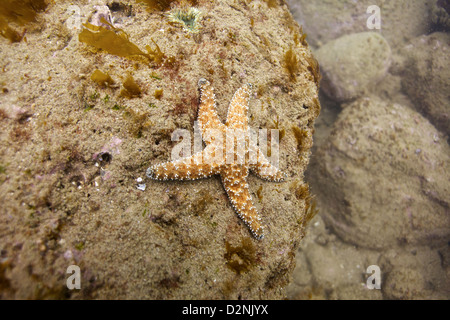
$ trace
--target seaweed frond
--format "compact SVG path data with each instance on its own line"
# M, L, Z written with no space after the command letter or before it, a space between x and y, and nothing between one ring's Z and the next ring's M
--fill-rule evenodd
M79 35L79 41L86 43L98 49L104 50L111 54L132 59L138 57L146 57L150 62L154 62L160 64L163 59L164 55L156 43L152 40L156 47L154 51L150 46L146 46L147 53L143 52L140 48L129 40L127 35L124 30L117 28L113 26L102 17L101 22L108 25L111 29L101 26L97 26L89 23L83 24L84 28Z
M103 87L114 85L115 82L114 81L110 76L108 73L103 73L101 70L97 69L96 69L91 76L91 80L95 82L99 85Z

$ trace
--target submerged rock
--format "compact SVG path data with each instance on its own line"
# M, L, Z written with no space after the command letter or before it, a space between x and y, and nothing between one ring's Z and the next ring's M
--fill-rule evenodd
M344 241L368 248L385 248L397 245L413 244L444 245L450 238L449 184L448 179L450 149L442 135L423 117L415 111L398 104L385 102L375 97L359 99L345 107L333 127L327 143L320 147L311 169L313 185L313 189L318 195L322 215L328 226L334 230Z
M404 48L402 52L405 58L404 66L400 73L402 77L402 85L404 90L411 98L416 108L422 113L439 129L446 134L450 134L450 98L449 94L450 90L450 34L438 32L430 35L425 35L414 39Z
M344 36L329 42L316 51L316 56L319 62L323 77L321 84L323 91L331 98L339 102L347 101L359 97L384 77L391 63L391 50L385 39L379 34L375 32L365 32Z

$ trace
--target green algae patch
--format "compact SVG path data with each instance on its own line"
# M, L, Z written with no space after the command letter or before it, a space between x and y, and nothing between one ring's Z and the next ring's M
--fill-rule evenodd
M95 82L99 85L103 87L109 86L114 84L115 83L108 73L104 74L101 70L97 69L96 69L91 76L91 80Z
M126 32L121 29L114 27L104 19L102 17L101 22L108 25L111 29L101 26L97 26L89 23L83 24L84 28L79 35L79 41L105 51L111 54L131 59L135 59L144 58L151 62L161 63L164 55L157 44L152 40L155 45L155 49L153 49L147 45L146 47L147 53L143 52L139 47L130 41Z
M48 4L43 0L2 0L0 3L0 35L6 38L12 42L19 42L23 39L23 35L22 35L12 28L8 23L14 23L22 26L31 21L35 21L38 13L46 9Z

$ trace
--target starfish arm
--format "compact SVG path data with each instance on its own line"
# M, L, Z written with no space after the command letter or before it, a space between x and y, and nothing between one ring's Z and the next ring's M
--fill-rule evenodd
M251 164L249 166L249 170L260 178L269 181L275 182L279 182L283 181L287 176L280 170L269 162L269 160L265 157L261 151L254 143L250 143L250 147L253 153L257 158L257 163Z
M247 128L248 124L248 108L249 100L251 92L251 86L252 85L248 84L244 86L237 90L232 99L229 107L227 117L226 124L229 128L238 129L243 129Z
M206 153L210 150L207 148L200 152L199 152L189 157L182 158L174 161L158 164L148 168L147 171L147 177L156 180L195 180L209 177L212 175L220 173L220 163L204 160L210 155Z
M247 182L248 170L237 165L231 165L222 170L221 176L223 185L226 191L232 205L238 215L249 228L255 238L262 239L264 235L263 230L264 228L261 222L261 218L253 204L252 199Z
M198 111L198 119L197 119L202 137L204 141L208 144L211 138L207 131L210 130L218 130L225 131L225 126L220 120L215 110L215 97L214 90L210 84L210 82L204 79L200 79L198 83L200 90L200 103Z

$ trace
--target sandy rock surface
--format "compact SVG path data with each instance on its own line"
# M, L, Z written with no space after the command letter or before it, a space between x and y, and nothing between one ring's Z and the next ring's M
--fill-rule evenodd
M169 22L161 11L149 12L143 4L123 0L124 6L113 10L94 8L91 1L76 2L81 22L99 23L105 28L112 28L101 19L108 18L116 33L126 32L128 39L144 53L146 44L156 53L158 47L163 55L158 58L119 57L79 41L81 26L77 26L71 2L58 1L51 4L34 22L27 25L26 41L11 44L5 39L0 39L2 65L0 103L0 200L1 298L79 298L222 299L283 298L295 264L295 253L304 234L308 194L302 177L309 159L314 119L319 115L317 72L312 55L286 5L263 1L198 1L198 7L203 13L199 33L189 33L179 24ZM268 232L262 241L255 240L232 209L218 177L192 182L162 182L145 179L145 171L150 165L167 161L176 142L171 141L171 134L177 127L192 132L198 103L198 78L208 78L216 89L217 112L224 121L231 97L241 85L250 82L256 87L250 103L250 125L255 128L279 129L284 132L280 145L280 167L289 177L284 183L269 183L251 175L249 183L253 198ZM81 290L68 290L66 270L71 264L81 268ZM113 80L105 87L90 79L97 68ZM131 75L140 90L125 85ZM287 50L291 50L289 69L284 61Z

